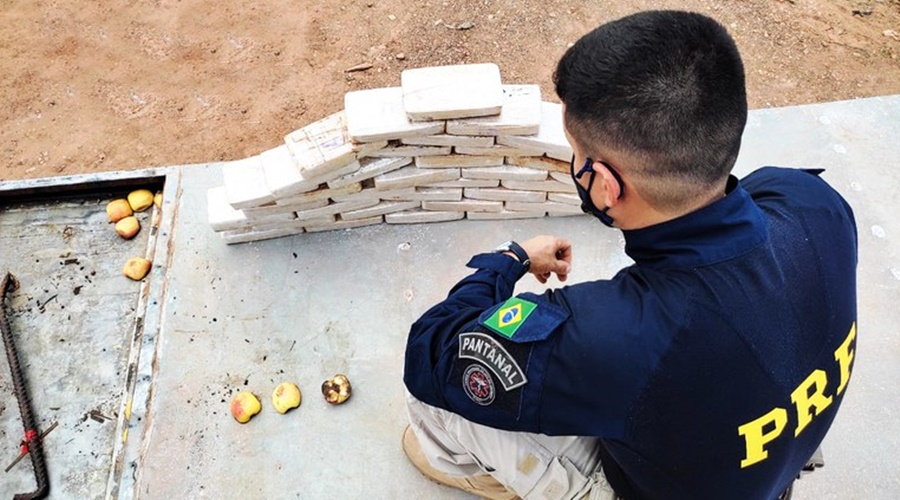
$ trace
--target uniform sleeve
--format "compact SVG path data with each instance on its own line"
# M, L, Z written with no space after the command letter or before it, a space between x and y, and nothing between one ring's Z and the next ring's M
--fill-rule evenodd
M478 270L455 285L446 300L434 306L412 325L408 338L405 361L404 382L411 394L423 402L458 414L472 421L501 429L538 432L540 428L541 382L554 341L553 334L570 316L565 309L548 301L545 296L525 293L513 298L514 283L526 273L525 268L516 260L500 254L482 254L473 258L468 265Z
M483 311L509 298L512 294L516 283L527 271L517 260L502 254L481 254L472 258L467 265L477 271L459 282L452 289L445 300L430 309L412 325L408 336L405 359L404 382L410 392L420 400L430 405L443 408L447 406L441 381L438 372L446 365L448 350L453 348L457 341L456 335L474 322Z

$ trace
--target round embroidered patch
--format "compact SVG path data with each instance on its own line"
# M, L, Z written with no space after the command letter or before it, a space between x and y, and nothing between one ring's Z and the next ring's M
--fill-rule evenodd
M462 383L463 388L468 397L476 403L483 406L489 405L494 401L495 395L495 386L491 375L485 368L477 364L472 364L464 371Z

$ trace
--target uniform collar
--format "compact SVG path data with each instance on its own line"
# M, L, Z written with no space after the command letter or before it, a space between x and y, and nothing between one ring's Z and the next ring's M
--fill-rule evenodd
M672 220L638 230L624 230L625 251L638 265L659 268L677 268L701 266L729 259L743 254L765 241L767 230L762 214L749 195L740 185L736 177L730 175L726 187L726 195L721 199L703 208Z

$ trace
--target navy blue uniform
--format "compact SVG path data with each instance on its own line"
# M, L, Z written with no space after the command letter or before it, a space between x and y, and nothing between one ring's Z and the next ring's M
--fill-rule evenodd
M813 171L764 167L740 181L730 178L725 197L696 212L644 229L624 231L626 253L636 262L611 278L513 298L514 284L526 273L523 265L503 254L480 254L467 265L478 270L455 285L447 299L430 309L410 328L403 379L410 393L423 402L456 413L472 421L501 429L558 435L601 437L603 470L618 495L627 498L774 498L787 487L824 437L842 401L855 357L857 240L853 214L846 202Z

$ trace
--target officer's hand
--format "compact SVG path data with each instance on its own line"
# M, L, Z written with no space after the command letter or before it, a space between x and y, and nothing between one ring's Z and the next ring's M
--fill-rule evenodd
M570 241L550 235L541 235L528 240L521 244L528 255L531 262L529 271L536 276L537 280L543 284L555 273L561 282L565 282L571 269L572 255L572 246Z

